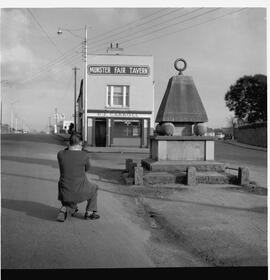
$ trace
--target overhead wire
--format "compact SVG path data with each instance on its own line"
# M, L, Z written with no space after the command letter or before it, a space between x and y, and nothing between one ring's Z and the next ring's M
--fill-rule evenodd
M198 18L207 14L213 13L214 12L220 9L221 8L215 8L211 10L198 15L196 15L187 19L182 20L175 23L164 26L153 31L152 31L140 36L136 36L131 39L127 40L121 42L122 44L133 40L137 38L139 38L147 36L150 34L155 33L160 31L171 27L172 26L178 25L178 24L182 23Z
M121 44L124 44L128 42L136 40L143 37L148 36L161 30L168 28L173 25L180 24L180 23L196 19L196 18L201 17L206 14L211 13L219 9L220 8L216 8L211 10L195 16L193 17L189 17L189 18L173 24L167 25L142 35L134 37L130 39L121 42ZM198 26L207 22L212 21L230 14L235 13L235 11L221 16L208 20L202 23L199 23L173 32L167 33L158 37L155 37L148 40L144 40L143 42L140 42L126 46L126 47L130 47L136 45L141 44L145 42L157 39L180 31L183 30L194 27L194 26ZM50 66L52 67L62 67L64 57L59 57L57 63L51 63ZM76 55L75 54L70 57L72 57L74 61ZM41 71L38 76L44 73L45 72ZM32 79L28 79L26 82L34 80ZM67 53L72 52L72 49L67 52ZM141 31L137 31L137 33L141 32L142 30ZM99 48L95 50L99 50L101 48ZM131 35L134 34L133 32ZM89 48L92 49L93 47ZM182 15L178 16L181 17L181 16ZM133 27L136 28L136 27L137 26ZM61 70L62 69L58 70L61 71ZM128 34L127 37L129 36Z
M41 72L43 73L44 71L42 70L45 70L46 73L48 71L48 67L55 66L59 61L59 63L63 61L65 59L64 56L65 55L66 55L71 52L75 49L76 49L76 47L70 50L66 53L64 54L59 58L43 66L40 71ZM82 28L78 29L74 29L70 30L66 30L69 31L73 34L71 31L75 31L82 30ZM161 12L160 9L159 11L149 15L147 16L153 16L153 15ZM112 31L108 31L108 32L106 32L98 36L95 37L99 37L103 35L103 36L109 32L111 32ZM167 9L162 9L162 11L165 10ZM91 38L91 42L92 40L94 38ZM35 73L35 77L36 75L38 73ZM32 16L33 14L31 14L31 11L30 12L30 13ZM45 32L47 35L46 31ZM142 19L144 19L143 17Z
M70 55L70 54L75 52L76 50L78 51L81 44L79 44L77 45L68 51L64 53L59 57L49 62L41 67L40 70L44 69L42 68L46 69L52 65L57 64L59 62L64 61L66 56Z
M118 38L118 37L114 40L119 40L123 39L127 37L131 37L134 38L134 35L137 34L141 33L154 27L155 28L157 27L157 23L154 25L146 26L146 28L132 32L129 31L129 34ZM170 18L162 22L158 23L160 25L165 23L170 22L176 19L184 17L188 15L196 12L204 8L195 8L197 9L188 12L184 14L178 15L174 17L170 17ZM145 24L141 24L137 26L134 27L136 28ZM179 10L175 11L175 10L171 12L177 12L181 10ZM147 24L153 21L151 20L147 22ZM108 41L104 44L108 44L109 43ZM120 32L119 34L123 33L124 32ZM158 21L160 19L159 17ZM173 23L172 25L174 25Z
M78 48L80 45L80 44L71 49L67 52L63 53L64 52L60 51L56 45L51 39L45 30L42 26L38 21L30 9L27 9L29 13L33 18L38 25L45 34L46 36L50 41L56 48L61 54L62 55L58 58L42 66L39 70L39 71L34 74L35 75L31 77L19 82L19 84L31 81L34 80L32 79L39 76L39 75L44 73L50 71L50 68L62 63L63 62L65 63L67 59L70 65L72 61L70 55L68 58L68 55L76 50L78 50Z
M39 76L44 73L48 73L47 72L52 70L53 68L53 67L61 65L64 61L65 57L61 56L59 58L54 60L55 61L50 61L50 62L42 66L39 71L34 74L33 76L28 78L24 80L19 82L20 83L22 83L26 81L32 81L32 79ZM80 50L79 49L80 44L79 44L63 54L65 56L71 54L73 55L69 56L69 60L72 62L74 60L71 58L79 55L73 52L76 50Z
M158 11L147 15L147 16L140 18L139 19L126 24L124 25L126 26L122 27L114 28L101 34L101 35L94 36L90 39L93 40L94 40L100 37L104 37L106 33L107 34L113 34L110 32L114 32L116 30L126 29L129 28L130 25L133 25L137 22L141 22L145 19L147 19L152 16L159 13L164 11L170 8L166 8L164 9L158 10ZM164 16L163 14L162 16ZM120 32L122 32L121 30ZM114 34L113 35L114 37Z
M241 8L236 11L231 12L214 18L207 20L203 22L198 23L175 31L167 33L157 37L151 38L147 40L133 44L125 46L127 48L131 47L148 42L154 40L167 36L180 32L184 30L185 30L202 25L209 22L217 20L220 18L231 15L237 13L246 9L247 8Z
M59 58L58 59L51 62L43 66L39 72L37 73L35 73L34 77L28 78L28 79L23 81L23 82L27 82L31 81L35 78L40 76L40 75L49 71L51 70L47 68L50 67L54 67L59 65L60 66L65 58L64 55L66 55L71 52L78 47L75 47L64 54ZM162 10L151 14L150 16L152 16L156 14L161 12L162 11L166 10L167 9L162 9ZM165 16L176 11L169 11L171 12L161 15L161 17ZM152 20L145 22L147 23L151 21L153 21L153 18ZM71 60L71 57L69 57L69 60ZM122 32L117 32L120 33L124 33ZM138 25L141 26L142 24ZM135 21L136 22L140 20ZM130 22L129 26L131 24ZM119 29L120 28L116 29L119 30ZM77 29L80 30L82 29ZM92 37L91 40L92 42ZM147 18L146 16L145 18ZM106 33L108 33L107 31ZM73 57L74 58L74 54ZM74 59L72 60L74 61Z
M59 67L61 67L65 65L66 64L62 61L60 61L56 63L47 68L33 76L27 79L20 81L19 84L24 84L32 81L44 74L52 71L58 68ZM78 58L78 54L74 54L69 57L70 59L70 61L74 61L75 58Z
M196 15L192 17L190 17L184 20L179 21L157 29L147 33L137 36L134 37L133 35L134 33L131 34L126 36L127 37L131 37L132 35L132 38L121 42L117 42L121 44L131 41L136 40L136 39L150 35L159 31L184 22L189 21L202 16L206 14L212 13L213 12L221 8L216 8L198 15ZM178 18L180 18L184 17L184 16L202 9L203 8L200 8L194 11L183 14L178 16ZM91 51L96 51L100 49L98 48ZM146 30L145 28L144 30Z
M110 33L110 35L109 36L105 36L106 37L105 40L108 40L108 38L112 37L116 37L115 36L123 33L128 32L130 33L130 29L137 28L139 27L147 24L154 21L154 20L158 19L158 20L163 17L168 15L180 11L178 10L174 10L172 11L168 11L170 12L161 15L157 18L156 17L145 22L141 22L146 18L149 18L149 16L145 17L128 24L123 27L119 28L115 28L112 30L108 32L102 33L105 34ZM100 42L98 41L102 41L105 39L101 39L95 40L97 37L93 37L91 38L91 42L95 41L95 43ZM130 27L130 25L134 25L134 24L139 21L140 23L140 24L133 26ZM152 14L151 15L151 16L156 14L161 12L159 11ZM115 33L111 33L115 30L116 31ZM100 35L99 37L104 37L104 36ZM122 29L123 29L122 31L118 31Z
M64 57L60 57L58 60L58 61L51 63L53 64L48 64L46 68L46 65L38 74L37 72L33 78L32 77L22 82L27 82L31 81L37 77L38 77L45 72L51 71L48 68L49 65L50 67L51 68L56 66L60 66L62 64ZM151 22L154 22L152 21L157 19L156 18L149 20L134 27L132 28L138 28L136 27L141 26L147 24ZM163 17L167 15L177 11L177 12L180 10L172 10L174 11L169 11L168 13L161 15L158 19L160 19L160 17ZM160 13L160 9L159 11L152 14L150 15L152 16L158 13ZM125 31L120 31L122 32L118 32L115 34L121 34ZM190 12L183 15L180 15L180 17L184 16L190 13L192 13ZM69 61L71 58L72 57L69 57ZM140 32L142 31L139 31L136 33ZM168 20L171 21L172 19ZM71 52L72 50L68 51ZM172 18L175 19L175 18L176 17ZM135 21L136 22L139 20ZM195 11L191 11L193 12ZM177 17L179 17L178 15ZM103 42L102 44L104 44ZM74 55L73 56L74 58Z
M47 38L54 46L59 53L63 55L63 53L58 47L55 42L51 39L47 32L38 20L33 13L30 8L27 8L28 13L30 14L36 23L40 28ZM70 63L69 60L68 63Z

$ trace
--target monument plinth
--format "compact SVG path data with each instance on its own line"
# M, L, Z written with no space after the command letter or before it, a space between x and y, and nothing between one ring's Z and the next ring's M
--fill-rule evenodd
M150 137L150 158L154 160L190 160L196 160L201 161L214 160L214 141L212 137L200 136L157 136L159 135Z

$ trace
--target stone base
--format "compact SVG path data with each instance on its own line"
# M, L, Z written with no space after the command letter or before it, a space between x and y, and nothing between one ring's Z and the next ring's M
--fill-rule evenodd
M170 161L172 160L166 161L167 160L161 161L156 161L152 159L148 158L141 161L141 164L146 170L158 172L171 172L169 173L181 172L186 171L188 167L192 167L192 166L196 168L196 171L215 171L220 172L225 171L225 164L223 163L218 162L214 161L193 161L189 160L185 161L179 160L181 161Z
M144 182L151 185L156 186L154 185L171 184L175 184L190 185L188 182L187 174L186 172L178 173L173 174L168 172L148 172L144 177ZM194 184L190 184L192 185L201 184L235 184L237 181L237 176L232 175L224 172L210 171L207 171L203 172L196 172L195 180Z
M150 136L150 158L157 161L162 160L173 160L171 161L180 160L202 160L200 161L214 160L214 137L194 136Z
M150 172L146 174L145 173L143 180L148 184L154 185L157 184L175 184L176 182L176 176L167 172Z
M197 172L196 175L196 180L198 184L232 184L236 182L237 178L238 177L227 173L226 174L222 172L223 173L212 171L209 172Z

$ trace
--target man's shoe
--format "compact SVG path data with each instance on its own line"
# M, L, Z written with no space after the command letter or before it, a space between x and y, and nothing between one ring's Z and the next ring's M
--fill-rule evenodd
M89 215L86 211L84 218L87 219L94 220L95 219L99 219L100 217L100 215L99 215L94 212L91 214Z
M66 220L67 216L67 212L66 208L61 208L58 214L57 219L59 222L64 222Z
M74 216L78 211L79 210L77 206L77 208L71 212L71 216Z

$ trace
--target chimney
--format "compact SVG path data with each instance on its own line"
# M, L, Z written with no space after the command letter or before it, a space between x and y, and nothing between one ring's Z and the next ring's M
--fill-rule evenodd
M123 52L123 48L120 48L119 46L119 42L118 44L117 42L115 47L113 47L113 44L111 43L109 48L107 48L107 53L112 54L118 55L122 53Z

